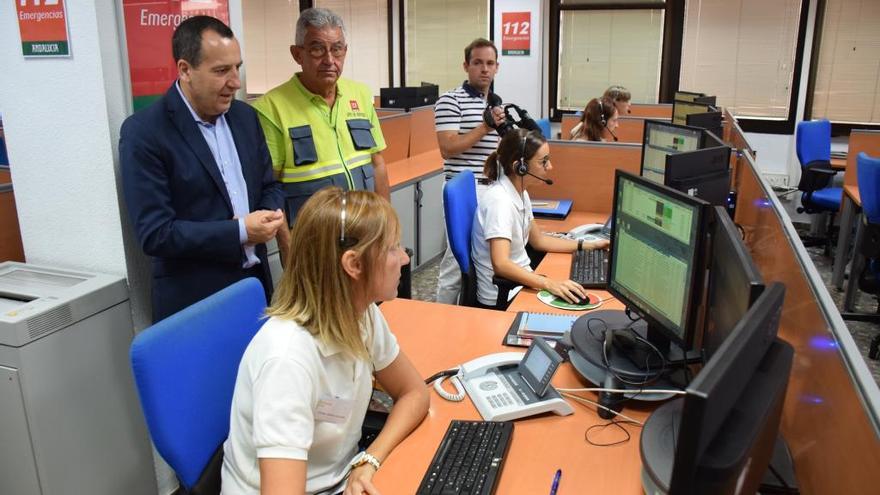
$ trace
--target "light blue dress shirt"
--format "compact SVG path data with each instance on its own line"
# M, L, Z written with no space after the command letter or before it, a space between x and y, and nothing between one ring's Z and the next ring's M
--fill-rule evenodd
M180 88L178 80L175 86L197 124L209 147L222 176L227 192L232 204L234 216L237 217L239 229L239 241L244 247L245 259L242 266L248 268L260 263L255 253L254 245L247 243L247 233L244 219L250 212L246 183L244 179L240 160L231 131L225 119L225 113L219 116L214 124L202 120L195 112Z

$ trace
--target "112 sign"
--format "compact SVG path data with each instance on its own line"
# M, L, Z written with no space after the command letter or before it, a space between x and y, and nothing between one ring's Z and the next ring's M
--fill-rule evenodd
M531 34L531 12L502 12L502 39L501 41L502 55L509 56L527 56L530 54Z

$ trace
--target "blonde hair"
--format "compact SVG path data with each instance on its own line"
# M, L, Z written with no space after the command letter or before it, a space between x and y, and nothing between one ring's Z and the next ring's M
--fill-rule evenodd
M390 203L376 194L368 191L344 191L337 187L327 187L314 194L299 211L291 233L291 239L283 277L274 294L271 306L267 310L267 315L294 321L305 328L324 343L335 345L356 358L368 359L373 334L367 335L366 343L361 333L361 324L369 323L368 328L372 328L372 323L365 320L365 314L358 314L354 306L353 295L357 282L365 290L369 287L376 269L381 266L389 252L388 247L397 243L399 238L399 221ZM362 266L364 275L360 281L355 282L343 268L341 261L343 254L350 250L355 252ZM342 218L343 197L345 197L344 243Z

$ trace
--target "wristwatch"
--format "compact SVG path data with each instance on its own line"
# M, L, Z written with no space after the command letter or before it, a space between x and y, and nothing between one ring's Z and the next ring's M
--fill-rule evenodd
M580 239L578 239L577 246L577 251L583 251L583 247L584 239L582 238Z
M380 461L374 456L370 454L365 451L361 451L355 455L350 464L351 470L361 466L365 464L369 464L374 467L374 469L378 471L381 465Z

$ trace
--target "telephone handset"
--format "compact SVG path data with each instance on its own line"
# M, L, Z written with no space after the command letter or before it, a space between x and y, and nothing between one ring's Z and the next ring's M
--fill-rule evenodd
M550 384L550 380L563 359L541 338L535 338L526 353L509 352L486 355L463 364L451 381L456 389L457 394L451 394L442 388L440 379L434 382L434 388L442 398L453 401L461 401L468 394L484 419L488 421L505 421L552 411L560 415L573 414L573 409Z
M583 237L586 235L595 233L601 230L604 224L598 223L591 223L578 226L569 231L569 236L575 239Z

